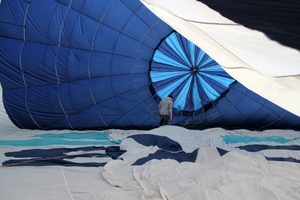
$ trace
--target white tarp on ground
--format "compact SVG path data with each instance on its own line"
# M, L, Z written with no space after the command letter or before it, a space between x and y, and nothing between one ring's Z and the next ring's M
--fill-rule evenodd
M19 200L27 200L54 199L58 200L101 199L118 199L127 200L150 199L154 200L169 199L288 199L300 199L300 164L295 162L267 161L266 156L272 156L292 157L300 161L300 151L293 150L268 149L254 153L235 148L244 142L230 144L223 141L223 137L235 135L247 138L247 144L288 145L300 145L300 132L288 130L268 130L261 132L257 131L237 130L227 131L220 128L207 129L203 131L189 130L175 126L164 126L150 131L116 130L110 128L110 140L122 141L120 148L128 151L121 156L123 160L119 159L115 160L107 158L81 157L70 159L74 162L108 162L104 167L69 167L61 165L53 166L28 166L0 167L0 199ZM193 162L179 162L171 159L151 160L142 165L131 165L137 160L148 156L160 149L158 146L145 146L137 143L131 138L126 137L138 134L140 135L147 134L165 136L179 143L183 150L188 153L192 152L197 149L197 159ZM0 141L7 140L23 140L30 139L37 134L47 134L47 131L20 130L14 133L0 135ZM7 146L0 146L0 159L1 163L11 158L5 153L38 147ZM277 139L273 142L264 142L250 141L246 136L261 137L271 137ZM64 147L71 148L67 145L40 146L41 149ZM216 146L229 152L222 156L216 150ZM276 140L282 137L288 141L283 144L277 143ZM70 132L68 129L64 131L51 131L51 133L58 134ZM97 150L93 153L103 153L103 150ZM75 154L82 154L82 151Z
M189 131L176 127L163 127L159 130L155 130L162 135L166 135L179 143L185 152L190 152L199 147L197 158L195 163L191 162L184 162L180 163L172 159L152 160L140 166L131 166L135 161L154 153L161 148L154 146L147 147L137 143L132 139L125 139L121 144L121 148L128 150L125 154L121 156L123 160L114 160L105 165L102 173L104 178L112 185L121 188L133 191L139 191L144 199L248 199L300 199L300 180L299 178L300 172L294 168L299 169L298 164L283 162L282 166L271 164L274 162L268 162L261 153L249 153L233 149L233 146L226 145L220 140L220 136L224 134L224 129L211 129L203 132ZM218 146L225 149L231 151L221 157L214 146ZM279 150L277 156L280 156Z
M188 162L180 163L171 159L161 160L153 160L142 166L138 166L132 167L125 164L124 161L110 161L104 168L103 174L105 178L111 185L133 191L143 191L142 199L176 199L180 200L185 199L254 199L300 199L300 193L299 187L300 185L299 172L272 165L252 158L236 152L231 152L219 158L215 158L210 161L202 163L192 163ZM205 149L204 157L212 153Z
M248 29L225 18L202 3L195 0L141 0L141 2L151 10L156 15L177 31L202 49L225 69L224 70L239 82L249 89L290 112L300 116L300 105L298 101L300 98L300 52L294 49L283 46L276 42L269 39L263 34L257 31Z

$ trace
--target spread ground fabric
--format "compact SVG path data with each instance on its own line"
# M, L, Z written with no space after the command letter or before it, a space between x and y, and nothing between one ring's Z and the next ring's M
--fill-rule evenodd
M45 199L71 200L88 199L120 199L131 200L150 199L154 200L169 199L300 199L300 182L299 178L300 172L300 136L299 131L283 130L250 131L246 130L226 130L219 128L208 129L202 131L190 130L175 126L164 126L148 131L109 129L105 135L109 137L104 141L103 132L97 131L87 131L79 132L67 130L57 131L23 130L7 131L7 134L0 134L0 160L2 164L0 168L0 198L13 200L26 199L34 200ZM36 157L48 155L48 163ZM7 161L15 161L9 166ZM35 153L36 149L41 149Z

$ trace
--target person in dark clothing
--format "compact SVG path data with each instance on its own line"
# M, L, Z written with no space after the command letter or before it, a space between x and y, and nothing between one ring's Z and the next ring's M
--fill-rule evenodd
M168 125L170 119L171 121L172 119L172 115L173 101L173 97L174 96L170 95L169 96L161 100L158 106L158 112L160 119L160 126L164 125Z

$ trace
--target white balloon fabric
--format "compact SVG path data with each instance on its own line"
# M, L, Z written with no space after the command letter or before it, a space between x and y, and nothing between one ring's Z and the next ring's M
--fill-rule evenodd
M256 30L252 30L226 18L203 3L193 0L167 0L163 1L155 0L142 0L143 3L155 14L181 34L201 48L222 66L226 72L249 89L287 110L299 116L300 116L300 106L299 102L300 96L300 51L283 45L270 39L262 33Z

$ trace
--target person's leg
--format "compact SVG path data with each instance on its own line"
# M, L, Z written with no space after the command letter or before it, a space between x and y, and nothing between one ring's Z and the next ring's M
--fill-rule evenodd
M164 116L164 125L168 125L169 121L169 115L165 115L167 116Z
M160 116L160 126L164 125L164 117L162 116Z

